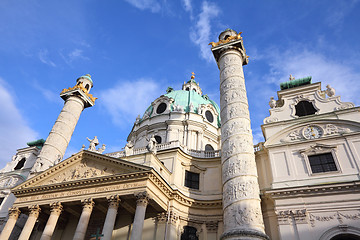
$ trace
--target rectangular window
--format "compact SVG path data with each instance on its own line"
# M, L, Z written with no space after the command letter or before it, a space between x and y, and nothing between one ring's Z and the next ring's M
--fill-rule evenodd
M308 156L309 162L311 167L312 173L321 173L326 172L337 171L338 170L336 166L335 162L331 153L323 153L325 154L320 154L316 155Z
M4 199L4 197L0 197L0 207Z
M191 172L186 170L185 173L185 186L193 189L199 189L199 173L197 173Z

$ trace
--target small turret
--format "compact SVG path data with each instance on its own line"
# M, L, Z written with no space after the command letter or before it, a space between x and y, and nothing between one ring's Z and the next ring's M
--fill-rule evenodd
M202 91L198 83L194 80L195 78L195 74L193 71L192 74L191 78L188 82L184 82L183 87L182 85L182 90L189 91L194 91L198 93L200 95L202 95Z
M91 75L89 74L87 74L82 76L77 79L77 85L81 85L80 84L85 88L88 93L90 92L90 90L93 86L93 82L91 78Z

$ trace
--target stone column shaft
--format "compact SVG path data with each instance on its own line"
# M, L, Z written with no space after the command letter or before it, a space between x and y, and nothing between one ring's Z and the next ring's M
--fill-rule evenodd
M38 218L39 214L41 210L39 206L38 205L34 205L34 206L29 207L30 212L27 220L19 237L19 240L28 240L31 234L35 224Z
M40 159L44 162L50 166L52 166L58 159L62 159L64 155L76 125L84 108L84 101L75 96L71 96L65 101L64 106L57 119L45 142L43 147L38 157Z
M142 234L145 216L146 208L149 201L149 199L146 193L142 193L137 195L138 200L137 201L137 205L136 209L135 214L131 236L130 240L141 240L142 238Z
M220 95L221 117L221 138L222 146L221 150L223 193L224 232L221 239L268 239L264 232L264 227L260 203L259 189L253 144L253 139L250 124L250 119L243 70L242 65L247 62L245 51L242 44L242 40L237 40L212 48L220 70ZM233 30L227 30L219 36L220 40L227 40L226 35L237 36Z
M0 236L0 240L8 240L10 236L18 218L20 214L20 210L17 208L10 208L9 211L9 216L5 226L4 227L2 231Z
M113 196L109 198L108 197L109 205L103 228L102 234L103 234L102 240L111 240L112 234L114 227L115 222L119 204L120 200L118 196Z
M54 203L50 205L51 209L51 212L48 220L44 230L40 239L41 240L51 240L51 238L53 234L58 220L63 208L61 204L59 203Z
M85 236L88 225L93 208L94 204L94 202L90 199L88 199L83 201L83 209L74 235L73 240L83 240Z

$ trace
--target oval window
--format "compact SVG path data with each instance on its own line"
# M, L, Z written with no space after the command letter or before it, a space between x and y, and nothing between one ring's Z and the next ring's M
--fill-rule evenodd
M167 104L166 103L163 103L159 104L156 110L156 113L159 114L163 113L166 109L167 108Z
M213 116L213 115L208 109L205 113L206 119L210 122L212 123L214 119Z
M155 137L154 135L154 137L158 144L160 144L162 140L162 138L161 137L156 135Z

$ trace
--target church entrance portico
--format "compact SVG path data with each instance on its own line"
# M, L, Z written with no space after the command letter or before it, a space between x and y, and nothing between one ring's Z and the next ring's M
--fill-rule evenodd
M102 239L111 239L115 225L121 227L130 226L131 239L141 239L142 230L145 219L155 217L160 213L166 211L168 198L164 190L164 185L160 189L157 173L149 168L94 153L83 151L19 186L14 191L17 198L13 211L14 215L13 220L8 222L6 227L8 233L1 235L0 239L8 239L19 211L29 215L25 225L20 234L20 239L29 239L31 235L36 235L35 238L43 240L52 239L53 235L57 239L88 239L99 230L103 234Z

